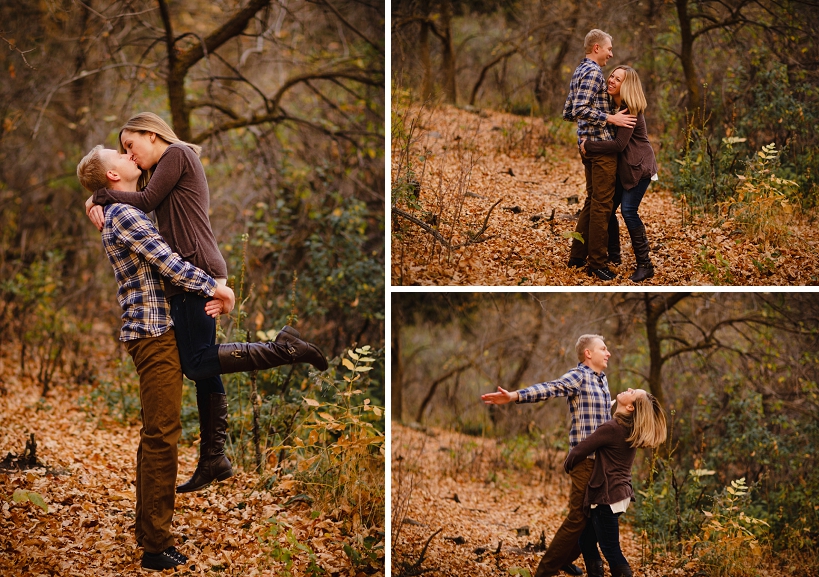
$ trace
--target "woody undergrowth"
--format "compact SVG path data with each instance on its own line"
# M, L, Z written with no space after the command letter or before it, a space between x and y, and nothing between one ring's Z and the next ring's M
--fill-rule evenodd
M233 463L245 470L258 472L260 489L272 490L289 485L296 493L287 504L303 502L311 508L313 517L324 515L342 523L342 533L346 538L344 550L353 566L366 573L375 572L384 565L384 408L373 403L373 382L369 374L381 361L381 353L368 345L352 345L341 357L331 360L329 369L321 373L305 365L286 366L250 374L241 373L224 376L230 406L228 452ZM282 563L287 576L296 556L309 559L308 573L324 574L309 546L299 542L286 526L271 517L258 537L268 552L268 560ZM243 266L235 285L237 304L224 338L230 341L244 341L253 335L257 341L275 340L278 328L262 329L253 334L242 328L248 316L243 307L249 291L244 285ZM296 308L297 279L294 275L291 293L291 309L285 323L298 327Z
M752 261L762 277L771 274L780 263L781 249L788 245L801 244L804 240L799 233L799 225L812 225L815 220L819 188L817 184L816 162L819 157L819 141L814 127L819 116L819 89L802 79L791 78L783 68L762 66L749 72L740 67L732 72L733 83L727 87L732 105L730 112L717 109L697 121L692 118L676 119L684 128L681 140L667 134L661 165L670 168L673 189L679 199L681 226L686 227L702 216L714 219L714 225L737 235L736 240L749 239L759 247L759 255ZM726 252L705 242L700 248L700 266L719 284L735 284ZM708 94L708 85L704 84L703 95ZM705 100L701 104L705 110L709 103Z
M411 92L394 88L391 143L393 154L391 196L393 244L398 247L398 257L393 269L397 269L396 283L401 284L406 267L404 256L418 252L427 263L442 262L454 268L466 252L460 249L468 247L479 235L480 223L469 217L464 206L478 154L472 136L457 140L457 145L451 149L445 146L439 151L434 148L433 140L441 139L441 134L435 136L429 125L433 108L413 103ZM445 179L442 169L447 156L456 156L458 169L454 177Z
M635 471L636 506L633 521L640 538L643 563L664 563L718 577L750 577L767 575L774 566L784 573L810 576L818 574L819 526L816 504L819 493L819 475L811 449L819 439L817 420L787 414L774 404L765 403L761 394L746 390L738 379L729 379L723 390L698 395L696 417L692 420L679 418L672 410L669 440ZM802 382L802 393L816 404L817 388L815 383Z

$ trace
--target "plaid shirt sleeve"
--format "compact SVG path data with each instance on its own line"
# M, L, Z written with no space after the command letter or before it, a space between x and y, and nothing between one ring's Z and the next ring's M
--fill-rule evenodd
M536 402L555 397L566 397L571 415L571 427L569 433L569 443L572 448L593 433L596 429L610 418L611 401L606 377L602 374L598 375L581 363L557 380L534 385L518 391L519 397L518 403Z
M564 107L564 118L572 121L583 120L592 125L602 126L606 125L607 112L599 108L598 96L605 82L602 72L597 67L578 67L572 80L570 92Z
M133 210L120 210L113 217L113 226L117 231L117 240L133 252L143 257L146 261L157 269L159 273L173 284L194 292L201 292L212 297L216 288L216 281L200 269L180 258L163 239L151 221L141 214Z
M545 400L556 397L567 397L579 394L582 380L581 376L576 369L568 372L558 379L553 381L536 384L518 391L519 397L517 403L531 403Z

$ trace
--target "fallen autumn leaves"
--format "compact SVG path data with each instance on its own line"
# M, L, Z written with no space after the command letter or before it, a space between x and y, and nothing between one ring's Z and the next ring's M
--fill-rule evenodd
M541 543L548 544L566 515L570 479L562 469L563 453L553 467L536 466L530 470L516 470L510 467L501 441L464 435L433 428L419 429L392 424L392 576L397 577L425 574L441 576L488 576L533 574L543 552ZM690 577L705 575L696 561L669 554L651 554L651 545L629 526L635 510L628 509L620 526L621 546L637 577L683 576ZM766 567L763 575L783 576L778 569ZM583 568L582 556L575 564Z
M4 452L21 452L30 432L36 433L38 459L46 466L25 471L0 471L0 573L4 576L28 575L101 576L140 575L141 550L136 547L133 530L134 512L134 463L140 427L123 425L109 418L92 419L78 407L79 388L55 387L45 399L40 397L38 387L27 380L4 374L0 398L0 449ZM193 568L182 574L201 575L298 575L319 574L352 576L383 575L383 571L366 565L353 566L343 546L365 536L367 530L359 528L360 535L342 534L342 522L330 518L325 511L315 511L300 497L298 484L285 476L267 491L256 474L241 473L226 481L198 493L177 496L173 529L181 551L190 557ZM196 464L196 447L180 447L180 479L189 477ZM33 491L45 498L47 513L30 502L16 503L11 500L16 489Z
M625 225L619 224L624 264L613 268L620 276L609 284L589 277L581 270L568 268L569 237L576 223L576 213L585 198L585 179L579 158L571 146L540 120L487 111L473 113L445 105L435 110L404 110L403 135L393 133L392 156L393 201L396 207L435 230L458 250L450 250L425 229L394 211L392 220L391 275L393 285L486 285L561 286L606 285L639 286L627 279L636 266ZM819 283L819 261L816 257L819 230L806 218L790 220L791 241L780 247L766 246L743 234L731 218L719 220L706 214L695 216L668 191L669 169L660 167L660 182L651 185L639 211L647 228L657 275L644 285L814 285ZM492 205L499 202L499 207L491 214L486 231L477 234Z

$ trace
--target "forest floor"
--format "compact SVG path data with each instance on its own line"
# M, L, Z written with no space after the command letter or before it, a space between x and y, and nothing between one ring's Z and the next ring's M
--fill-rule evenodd
M125 425L107 416L93 416L83 408L91 386L56 386L44 397L31 378L20 378L12 369L0 372L0 458L9 453L21 456L30 433L35 435L37 459L43 466L23 471L0 471L0 576L114 576L145 575L140 566L142 550L137 548L134 536L135 460L139 437L139 424ZM359 576L385 573L353 567L343 548L352 536L342 534L342 523L309 506L297 483L286 475L269 491L258 475L239 471L233 478L196 493L178 495L172 528L178 547L191 560L183 575L312 575L310 560L323 570L322 575ZM188 479L196 466L197 447L181 445L178 480ZM36 492L43 499L47 512L32 502L15 502L13 495L17 489ZM0 359L0 368L12 365L9 358Z
M623 264L611 268L620 276L608 283L587 276L584 270L567 268L571 233L586 195L584 171L575 147L567 143L571 126L549 125L540 120L491 111L468 111L448 106L432 109L410 108L396 113L403 117L403 136L393 131L392 160L394 207L392 218L391 271L392 285L574 286L583 285L640 286L627 279L636 266L625 224L619 216ZM642 285L819 285L819 230L812 215L786 215L781 220L789 232L787 240L777 246L749 237L733 219L693 213L668 191L669 168L660 166L660 182L652 183L639 209L652 247L656 275Z
M543 551L566 516L570 478L562 470L563 455L552 456L551 463L528 470L512 468L500 442L436 429L409 428L393 423L392 428L392 576L419 575L422 570L441 576L488 576L533 575ZM631 510L625 513L620 527L622 549L637 577L694 576L699 569L696 562L666 554L651 554L649 545L629 524ZM784 575L777 570L766 567L762 574L772 576ZM584 569L582 556L575 563Z

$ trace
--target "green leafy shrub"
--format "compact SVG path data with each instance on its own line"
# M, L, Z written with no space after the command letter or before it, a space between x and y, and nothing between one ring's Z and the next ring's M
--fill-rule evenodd
M778 177L775 172L779 166L781 152L776 149L775 142L765 146L750 160L745 163L745 170L743 174L737 175L738 183L732 196L722 203L723 212L728 216L733 216L747 235L760 242L776 246L782 246L791 236L788 224L795 210L799 205L797 196L798 184L793 181Z
M302 482L309 493L322 505L335 509L335 514L350 521L350 528L355 530L360 526L382 526L385 499L383 472L385 438L383 432L384 408L373 404L365 393L367 376L376 360L369 345L348 351L340 363L349 373L342 374L338 365L320 375L322 401L305 397L305 403L309 409L301 423L296 428L292 439L291 454L296 464L296 479Z
M815 419L806 421L801 414L785 412L779 401L767 402L762 395L747 387L746 378L738 374L724 376L722 388L699 396L695 400L696 416L684 422L672 416L672 432L667 443L645 463L635 482L638 504L635 510L636 525L651 544L652 552L670 550L704 564L711 575L755 575L773 559L795 558L797 567L814 566L819 538L819 519L816 514L816 500L819 495L819 475L812 452L806 449L819 443L819 427ZM804 379L799 385L805 398L817 399L817 384ZM680 452L677 447L696 447L694 451ZM804 364L813 364L813 355L807 355ZM772 371L778 367L769 362L765 368Z
M702 532L689 540L686 544L691 550L691 554L715 577L750 577L758 574L758 570L763 554L760 538L764 537L768 527L767 523L746 513L745 509L750 503L750 488L746 485L744 477L731 482L714 500L710 511L703 510Z

